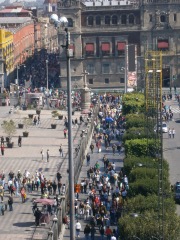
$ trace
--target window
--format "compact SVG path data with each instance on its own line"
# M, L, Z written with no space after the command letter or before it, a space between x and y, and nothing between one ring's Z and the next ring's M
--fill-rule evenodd
M113 15L112 18L112 23L113 25L117 25L118 19L116 15Z
M101 17L100 16L96 16L96 25L101 25Z
M127 16L126 15L122 15L121 19L121 23L124 24L128 23L127 22Z
M90 64L92 63L88 64L87 65L86 69L89 74L94 74L94 64Z
M110 16L105 16L105 23L106 25L110 25Z
M88 19L88 25L93 26L93 16L89 16Z
M169 50L169 44L168 40L158 40L158 50L162 51L166 51Z
M110 54L110 43L102 43L101 47L102 55L103 56L109 56Z
M176 23L177 19L177 14L174 14L174 20Z
M53 12L57 10L56 9L55 6L52 6L52 10Z
M120 78L120 83L124 83L124 81L125 83L124 78Z
M111 73L110 72L110 64L106 63L107 64L103 64L102 67L102 73L107 74Z
M85 48L87 57L88 56L93 56L94 54L94 43L86 43L86 47Z
M73 20L70 18L68 18L68 27L73 27Z
M152 22L152 14L149 14L149 22Z
M129 16L129 24L134 24L134 16L135 15L131 14Z
M118 42L117 44L118 56L126 54L125 53L125 49L126 43L124 42Z
M109 78L105 78L105 84L109 84Z
M93 79L89 79L89 84L93 84Z
M165 23L166 21L166 16L165 15L161 15L160 18L161 23Z

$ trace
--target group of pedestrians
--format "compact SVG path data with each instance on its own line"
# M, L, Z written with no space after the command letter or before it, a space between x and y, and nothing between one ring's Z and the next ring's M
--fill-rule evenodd
M124 173L122 167L121 169L117 168L114 158L118 161L122 152L121 140L122 136L122 132L124 132L124 125L125 119L122 115L121 111L119 111L121 99L120 96L108 96L110 95L100 97L101 102L100 107L101 116L95 120L95 131L93 135L93 139L90 145L90 153L87 153L86 158L87 177L81 180L79 190L75 191L75 195L76 199L74 205L76 218L78 219L75 226L76 230L76 236L80 237L82 230L86 240L90 239L94 240L96 236L100 236L99 239L105 239L105 235L107 240L115 240L119 238L119 232L117 226L118 219L121 217L124 202L127 201L127 197L129 186L127 177ZM94 158L93 154L97 154L97 161L93 162L91 158ZM98 155L103 151L103 157L99 159ZM85 228L82 227L81 221L85 221ZM106 118L112 119L111 122L107 122Z
M62 184L61 181L62 177L60 172L57 172L56 176L56 180L52 181L47 179L44 174L45 173L37 171L33 174L32 174L27 170L25 170L23 174L20 170L15 174L12 170L7 174L5 174L4 170L0 175L0 179L1 183L0 188L0 196L2 204L4 201L5 190L8 190L9 194L8 196L8 200L9 210L12 211L13 209L13 198L16 197L21 197L22 203L26 202L27 194L31 194L33 192L40 194L42 198L48 198L49 196L64 195L66 190L66 188L65 184Z
M168 134L169 138L175 138L175 136L176 132L174 128L169 128L168 130Z

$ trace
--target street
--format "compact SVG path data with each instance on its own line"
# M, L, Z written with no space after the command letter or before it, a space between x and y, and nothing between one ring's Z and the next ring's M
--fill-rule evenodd
M168 123L168 127L170 128L174 128L176 132L175 137L174 139L168 137L168 133L164 133L163 137L164 141L163 142L164 158L168 161L170 170L169 168L170 180L171 184L173 185L177 182L175 181L180 181L180 112L179 108L178 103L174 98L170 101L166 101L165 104L170 105L172 109L173 115L174 113L173 120ZM177 212L179 216L180 214L180 205L177 205Z

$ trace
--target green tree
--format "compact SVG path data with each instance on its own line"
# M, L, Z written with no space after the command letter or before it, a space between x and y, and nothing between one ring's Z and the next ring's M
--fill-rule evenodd
M9 137L9 142L11 142L12 137L16 132L16 125L14 121L13 120L5 121L7 120L3 121L2 126L2 128L5 134L7 134L8 139Z

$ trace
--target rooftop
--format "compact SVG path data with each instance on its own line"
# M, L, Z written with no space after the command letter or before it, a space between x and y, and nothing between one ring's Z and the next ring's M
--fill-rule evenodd
M0 24L19 24L31 21L33 20L29 17L5 17L7 18L3 17L0 17Z

